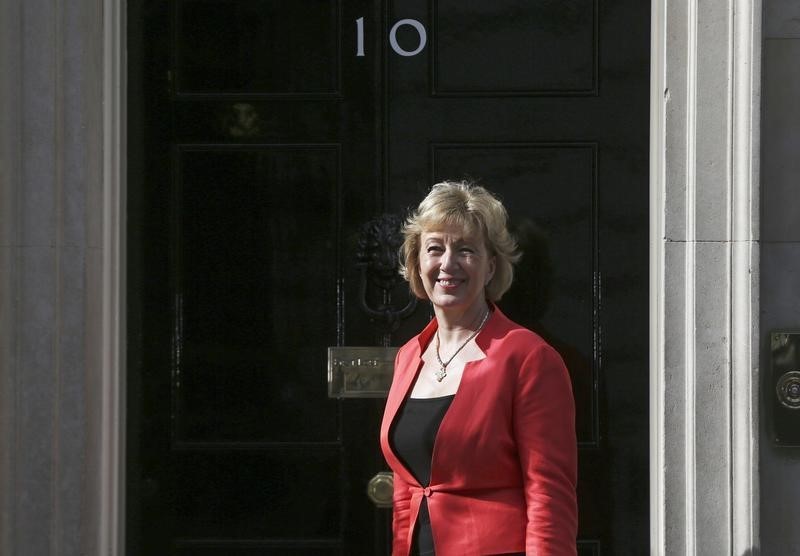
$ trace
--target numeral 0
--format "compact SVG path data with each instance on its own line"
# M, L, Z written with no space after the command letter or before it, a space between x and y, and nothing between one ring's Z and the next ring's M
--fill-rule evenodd
M389 42L393 50L399 55L407 57L414 56L422 52L427 44L427 35L426 30L423 24L417 20L413 19L401 19L394 24L389 33ZM403 49L399 44L396 37L398 29L405 25L413 27L417 32L419 38L419 42L417 48L411 51ZM356 21L357 40L356 51L356 56L361 57L365 56L364 49L364 18L360 17Z

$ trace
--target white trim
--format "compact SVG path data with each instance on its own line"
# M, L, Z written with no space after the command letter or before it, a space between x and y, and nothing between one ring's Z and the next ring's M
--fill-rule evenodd
M113 556L124 555L125 483L125 305L125 150L125 96L126 76L125 43L125 0L103 0L103 167L102 320L103 324L102 355L102 390L101 457L101 496L98 520L98 554Z
M666 0L651 0L651 60L650 73L651 77L650 102L650 181L649 193L650 199L650 247L649 251L650 265L649 307L650 321L650 339L649 344L650 380L650 555L660 555L665 542L666 525L663 504L666 495L663 474L666 465L664 458L665 448L663 435L665 390L663 373L658 371L662 365L664 352L664 295L664 277L665 256L663 245L665 234L665 224L663 215L665 183L664 139L666 126L664 106L670 94L666 86L666 40L665 36Z
M759 272L760 177L761 37L762 0L734 0L733 88L732 117L733 122L732 201L731 236L734 240L731 264L732 284L731 314L732 410L731 432L732 502L731 545L733 554L755 553L760 545L759 531L760 511L759 460Z
M697 135L697 0L687 0L688 21L686 32L687 43L686 52L686 105L685 141L686 147L684 217L685 221L684 264L683 272L685 304L683 329L684 343L684 421L683 426L684 470L684 554L692 556L696 554L696 524L697 520L696 481L696 445L697 413L695 404L697 379L696 326L696 245L694 241L696 237L697 173L697 147L696 143Z

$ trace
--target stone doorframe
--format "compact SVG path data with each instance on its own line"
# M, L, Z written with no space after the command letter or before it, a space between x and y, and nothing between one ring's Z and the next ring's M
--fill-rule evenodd
M0 0L0 108L4 126L0 133L0 492L0 553L40 553L30 546L49 546L52 554L124 555L125 287L125 0L50 1ZM759 546L758 405L759 108L760 104L761 0L652 0L650 236L650 322L651 554L756 554ZM67 330L80 332L81 341L70 345Z

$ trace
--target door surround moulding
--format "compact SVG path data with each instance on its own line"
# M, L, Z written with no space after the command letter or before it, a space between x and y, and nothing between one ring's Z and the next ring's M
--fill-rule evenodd
M99 383L96 391L102 399L94 400L99 411L95 412L93 426L99 442L98 453L89 456L98 466L99 496L95 497L94 515L89 516L95 528L93 555L120 556L125 555L125 434L126 412L125 352L126 336L125 284L126 138L126 0L102 0L102 28L97 36L102 46L102 88L103 100L101 133L103 149L102 168L102 275L98 277L101 287L100 319L102 332L96 336L103 343L95 349L101 359L95 373Z
M758 205L761 0L719 0L700 4L695 0L683 4L652 0L651 31L651 135L650 277L651 554L701 552L707 541L723 540L729 554L756 553L758 545ZM92 520L97 532L97 554L120 556L124 555L125 291L125 0L102 0L103 149L102 316L102 363L102 412L94 417L102 438L95 458L99 461L100 499ZM708 199L702 189L705 168L698 172L698 157L714 128L709 123L725 129L724 153L718 167L724 176L715 199ZM695 400L705 367L702 357L709 351L717 357L715 369L722 378L719 416L705 414L703 404L680 402L687 393ZM711 426L727 433L720 441L727 448L720 466L705 467L696 447L707 431L697 428L710 416ZM718 90L702 73L698 44L723 60L725 90ZM721 306L705 303L703 285L722 278ZM710 499L696 485L704 480L728 486ZM716 95L724 106L709 114L696 100ZM700 24L722 10L725 33ZM703 506L722 504L718 517L709 523ZM721 339L716 342L702 333L717 330ZM704 224L722 221L718 234ZM677 479L682 488L665 488Z
M758 415L759 116L760 108L761 0L727 0L672 2L653 0L651 22L650 331L651 554L756 554L759 546Z

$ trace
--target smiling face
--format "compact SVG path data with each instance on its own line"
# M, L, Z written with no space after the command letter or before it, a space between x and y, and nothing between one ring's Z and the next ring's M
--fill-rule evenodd
M495 257L489 253L484 240L479 234L468 235L459 227L447 226L440 230L422 233L420 240L419 267L419 274L428 297L436 309L447 312L456 311L462 314L471 314L481 310L485 303L484 289L495 273Z

